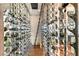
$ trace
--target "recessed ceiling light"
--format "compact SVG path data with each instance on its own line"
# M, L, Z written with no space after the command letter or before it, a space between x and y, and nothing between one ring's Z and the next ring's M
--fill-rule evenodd
M38 9L38 3L31 3L32 10L33 9Z

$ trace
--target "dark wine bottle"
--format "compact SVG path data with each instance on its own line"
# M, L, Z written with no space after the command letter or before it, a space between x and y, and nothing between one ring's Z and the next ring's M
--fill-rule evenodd
M8 28L4 27L4 31L7 31L7 29Z
M7 41L7 36L5 36L4 39L4 41Z

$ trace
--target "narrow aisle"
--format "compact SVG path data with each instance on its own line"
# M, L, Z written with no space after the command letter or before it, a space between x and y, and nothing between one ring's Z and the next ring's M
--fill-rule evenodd
M29 53L29 56L43 56L43 48L40 48L40 45L37 45L33 47Z

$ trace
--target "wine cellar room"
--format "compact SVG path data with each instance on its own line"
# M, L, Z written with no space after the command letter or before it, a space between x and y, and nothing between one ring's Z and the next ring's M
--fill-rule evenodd
M79 4L77 3L4 3L0 4L0 28L1 26L0 31L0 56L79 56L79 19L78 21L79 17Z

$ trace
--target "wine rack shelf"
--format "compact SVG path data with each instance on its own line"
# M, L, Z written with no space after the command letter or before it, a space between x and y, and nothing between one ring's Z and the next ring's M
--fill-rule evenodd
M78 9L77 4L68 3L70 4L66 3L67 4L63 3L61 4L55 3L49 3L47 4L43 4L42 13L45 13L41 15L43 16L39 16L41 17L41 25L42 23L41 28L41 33L42 33L41 35L43 43L44 49L45 52L46 50L45 55L52 56L50 55L55 56L73 56L78 55L78 35L77 37L78 33L77 35L78 29L77 30L78 26L77 11L78 13L77 9L77 7ZM46 12L45 10L46 8ZM45 16L46 15L48 16Z
M21 3L17 4L18 3L14 3L10 4L10 9L5 10L3 19L4 23L4 55L9 56L21 56L28 55L28 51L29 51L31 47L32 49L32 45L30 41L31 33L31 28L29 16L30 16L29 12L27 10L26 5ZM24 10L25 13L23 13Z

